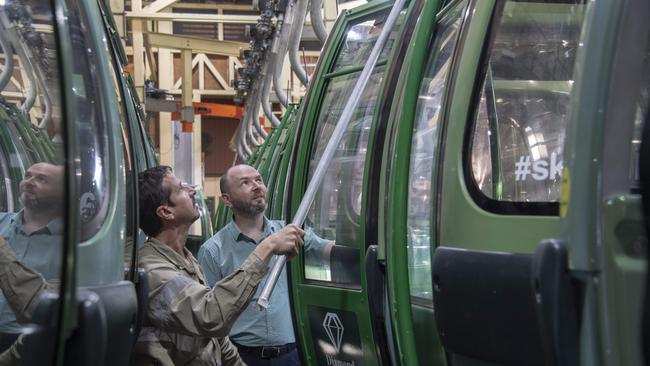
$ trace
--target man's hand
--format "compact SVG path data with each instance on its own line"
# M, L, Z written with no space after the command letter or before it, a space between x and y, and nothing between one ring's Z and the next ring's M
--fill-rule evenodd
M298 254L299 250L304 244L304 236L305 232L297 226L293 224L289 224L263 241L269 241L272 248L273 254L280 255L286 255L290 258Z
M272 255L286 255L289 259L297 255L300 249L304 244L304 231L294 224L289 224L280 230L265 239L256 247L255 252L265 263L269 262Z

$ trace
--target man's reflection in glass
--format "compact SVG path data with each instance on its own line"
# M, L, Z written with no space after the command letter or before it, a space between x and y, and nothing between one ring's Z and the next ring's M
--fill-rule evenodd
M8 244L17 259L30 269L41 274L45 280L52 280L59 277L63 234L64 191L63 184L64 170L63 166L46 163L36 163L27 170L19 186L20 196L19 198L23 208L19 211L14 213L0 213L0 234ZM8 304L6 297L0 294L0 350L4 350L11 345L20 332L21 327L16 320L16 316Z

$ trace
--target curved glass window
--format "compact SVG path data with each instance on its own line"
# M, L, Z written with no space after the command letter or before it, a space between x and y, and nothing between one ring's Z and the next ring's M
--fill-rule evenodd
M73 107L69 113L75 138L72 144L78 201L77 234L78 249L77 284L81 286L105 285L124 278L124 247L126 230L125 197L125 168L129 168L123 160L124 145L120 135L120 122L126 117L115 64L110 58L111 52L108 39L103 28L93 24L88 20L99 14L98 10L78 0L70 0L67 4L67 23L61 34L64 40L70 43L72 57L66 70L71 73L71 83L68 87L68 101ZM108 209L115 206L115 215Z
M67 201L65 193L66 180L62 142L64 135L61 114L62 107L57 43L54 28L53 10L48 2L2 1L0 5L0 93L0 255L3 261L3 280L0 285L0 353L14 346L13 352L4 353L2 359L12 365L28 359L30 354L38 352L42 360L53 356L45 349L29 349L29 340L35 337L51 337L51 324L57 324L56 303L62 263L66 224L65 205ZM17 338L22 334L24 347L18 347ZM44 318L35 314L37 308L39 314L47 314ZM23 264L11 260L12 256Z
M373 15L373 18L353 23L348 27L345 39L334 66L333 71L343 68L355 66L361 67L365 65L376 42L383 28L390 9L380 14ZM402 10L382 49L379 59L385 59L388 55L393 46L400 27L405 18L406 10Z
M330 255L314 255L307 249L305 257L305 278L356 287L360 285L360 255L366 244L362 242L360 224L362 219L363 185L367 147L380 88L385 70L386 57L390 54L406 13L403 8L400 15L392 29L362 94L345 132L328 167L323 181L318 189L305 221L305 225L310 228L321 238L336 244L331 249ZM333 71L325 82L326 89L320 103L309 168L309 178L313 175L327 145L349 99L364 66L383 28L390 9L350 22L334 63Z
M75 77L73 78L75 125L77 140L75 146L75 154L77 158L76 176L78 180L80 198L79 209L79 240L83 241L92 237L100 228L106 214L110 200L108 182L109 168L106 160L109 154L108 140L109 132L107 125L108 115L106 102L101 87L102 83L100 77L102 73L98 67L97 52L96 46L91 39L91 33L78 6L69 7L68 27L69 35L72 42L72 53L76 55L82 55L86 57L75 57L72 67Z
M585 6L582 1L547 1L531 2L505 1L493 30L494 34L484 79L481 86L481 93L471 143L470 164L473 183L482 196L493 203L492 208L497 211L509 212L498 202L516 203L553 203L559 200L564 153L563 149L566 129L566 121L574 77L573 71L584 15ZM525 213L536 213L532 208Z
M445 93L454 50L457 43L459 31L466 2L462 2L448 12L440 22L431 49L431 54L426 66L418 97L412 140L409 173L408 209L407 224L408 233L407 244L410 292L412 296L432 300L431 265L431 230L434 188L434 173L439 144L438 130L441 109Z
M353 248L357 253L359 249L359 219L361 210L363 179L367 146L375 105L384 67L376 67L362 95L358 106L331 163L328 167L324 180L317 193L307 217L306 224L313 229L319 236L336 242L337 251L342 253L348 248ZM322 121L317 132L315 149L311 159L310 176L312 175L323 153L358 77L360 73L354 73L332 78L326 92L318 120ZM358 254L354 255L350 253L331 260L331 270L327 262L312 261L307 267L306 278L342 283L359 284ZM357 258L349 262L341 258Z

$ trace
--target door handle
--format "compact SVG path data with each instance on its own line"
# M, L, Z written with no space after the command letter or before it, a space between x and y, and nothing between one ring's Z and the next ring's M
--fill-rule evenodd
M576 299L574 293L574 286L568 271L568 256L565 242L554 239L548 239L540 242L533 259L532 266L532 286L539 325L548 365L575 365L579 363L579 336L578 315L576 311Z
M385 303L386 276L384 263L378 259L378 245L369 245L366 251L365 264L367 290L371 320L377 353L379 357L380 364L385 365L390 364L389 347L386 334Z
M367 290L368 292L369 304L373 318L383 321L385 278L385 267L378 259L378 245L370 245L366 251L365 261L366 277L368 286Z
M64 359L64 364L87 365L103 365L106 355L107 335L107 325L105 309L98 294L89 290L81 289L77 291L77 311L78 315L77 326L73 335L67 343Z

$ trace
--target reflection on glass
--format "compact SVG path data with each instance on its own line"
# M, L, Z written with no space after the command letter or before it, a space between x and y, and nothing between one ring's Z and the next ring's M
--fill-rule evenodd
M68 20L68 29L74 55L82 55L86 57L75 57L72 72L78 76L74 81L74 94L73 98L75 118L75 125L77 140L75 145L75 154L77 158L76 175L80 191L79 216L79 233L81 241L88 240L99 230L106 215L110 199L107 185L109 173L108 168L105 164L105 159L109 156L107 123L110 119L109 109L111 108L103 97L100 64L97 46L93 42L88 24L75 1L70 5Z
M407 224L408 231L407 244L410 292L412 296L432 300L431 267L431 236L432 206L434 157L436 156L438 147L438 127L440 120L440 112L453 53L457 42L465 1L449 11L438 27L438 31L431 48L431 56L427 63L418 98L412 142L409 175L408 209Z
M390 9L379 14L373 15L373 18L354 23L349 26L341 49L338 55L334 66L333 71L346 67L356 66L360 67L365 65L376 42L383 28ZM379 59L383 59L387 57L395 42L400 26L405 18L406 10L402 10L382 49Z
M77 273L77 284L81 286L97 286L116 282L124 278L124 245L126 233L126 215L120 211L126 208L125 179L125 164L121 154L124 150L123 141L113 140L120 133L119 122L126 117L121 92L121 71L116 69L117 62L111 59L103 30L92 23L80 0L69 0L68 4L67 23L62 35L70 43L71 53L75 56L69 70L74 74L69 101L73 106L69 116L74 120L75 140L73 144L75 183L78 188L79 214L77 218L78 258ZM111 204L118 214L110 215L110 222L105 223ZM110 225L111 230L100 230ZM135 235L131 226L129 234ZM128 178L133 180L133 171ZM116 165L111 166L112 159ZM116 191L111 187L119 187Z
M43 291L55 291L60 277L65 220L64 212L65 186L62 146L60 80L52 10L49 3L7 1L0 3L0 62L2 66L0 74L0 275L4 280L0 282L0 359L15 363L15 357L36 351L16 348L27 337L34 337L46 330L32 325L32 313L40 302ZM14 347L14 353L9 352L9 347ZM55 323L55 319L46 319Z
M471 161L473 177L478 187L486 197L496 200L522 202L555 202L559 199L563 161L563 150L568 109L573 81L573 70L584 14L584 6L580 1L523 3L507 1L498 22L494 29L495 34L486 75L483 85L472 142Z
M638 96L637 103L637 107L635 115L634 132L631 148L632 148L631 155L632 156L630 168L630 181L632 190L640 188L639 157L643 129L650 110L650 39L649 39L644 58L643 65L644 65L641 77L641 89Z
M359 285L359 219L361 212L361 207L364 167L369 134L372 122L378 92L385 67L377 67L373 72L332 161L328 167L324 180L316 195L305 222L318 236L337 242L329 264L323 261L307 264L306 278ZM359 72L336 77L330 80L318 119L320 123L316 135L316 146L310 162L310 178L317 165L330 138L344 106L359 75ZM349 253L343 254L344 248L352 248Z

